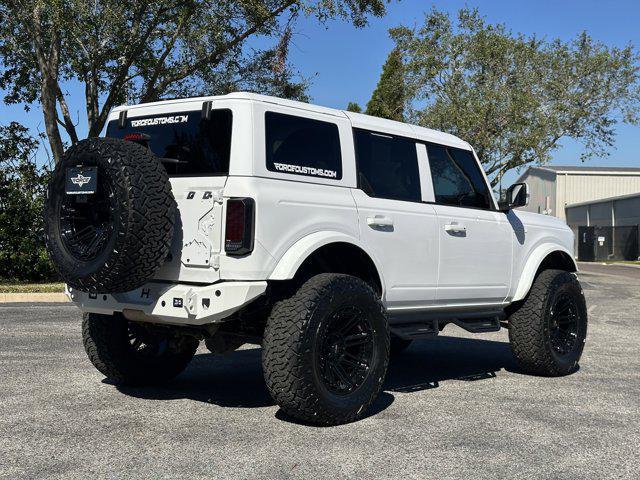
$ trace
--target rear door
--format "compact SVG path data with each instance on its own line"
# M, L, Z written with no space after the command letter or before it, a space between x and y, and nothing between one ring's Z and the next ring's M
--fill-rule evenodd
M202 102L187 102L178 109L174 104L144 108L132 108L118 119L112 119L107 128L106 136L136 142L150 149L162 162L169 175L173 194L178 206L170 255L154 277L159 280L192 282L213 282L219 279L218 256L221 250L221 230L222 208L221 193L229 173L232 150L232 136L234 116L230 103L223 101L214 101L211 109L204 110Z
M439 304L464 305L501 303L507 296L510 282L512 255L512 231L505 214L497 211L485 177L472 151L430 143L426 145L435 198L434 207L438 217L438 234L440 246L437 300Z
M354 129L354 135L358 173L358 189L353 189L353 195L357 205L361 238L380 262L386 288L384 301L389 310L399 311L427 306L434 302L436 294L438 249L437 218L433 206L423 202L424 187L420 171L427 163L419 163L416 143L413 139L360 129Z

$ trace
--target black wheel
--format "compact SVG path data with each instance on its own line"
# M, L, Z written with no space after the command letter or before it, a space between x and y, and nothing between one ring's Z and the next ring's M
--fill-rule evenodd
M175 336L171 330L128 321L120 314L109 315L85 314L83 318L82 331L85 350L92 364L113 383L132 385L154 384L169 380L176 376L186 368L195 353L199 343L195 338L186 336Z
M587 309L581 286L576 276L568 272L557 270L545 270L535 280L528 295L522 304L509 318L509 337L513 352L521 368L528 373L551 376L565 375L575 371L583 350L587 332Z
M389 354L389 334L387 321L380 299L365 282L353 276L334 274L321 274L310 279L292 296L275 304L269 317L265 331L262 363L267 386L273 398L287 414L298 419L312 423L327 425L349 422L362 415L379 394L385 377Z
M390 355L393 357L399 355L403 352L412 344L413 340L406 340L396 336L392 335L390 339Z
M133 290L146 283L163 263L168 253L173 235L176 207L166 170L150 151L139 144L111 138L93 138L82 141L68 150L54 171L47 191L45 240L52 260L61 277L73 288L94 293L113 293ZM67 175L76 168L92 169L92 175L78 177L80 181L89 182L97 174L97 183L92 194L67 194Z

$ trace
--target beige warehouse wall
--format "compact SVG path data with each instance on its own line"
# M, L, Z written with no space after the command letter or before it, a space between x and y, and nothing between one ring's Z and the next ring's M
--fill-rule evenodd
M538 213L544 213L548 207L551 211L550 215L556 215L556 204L555 173L548 171L534 169L530 169L519 181L528 183L530 195L530 204L520 209L523 210Z
M640 175L615 175L579 174L565 174L559 173L557 176L557 197L555 209L556 215L560 218L565 219L565 206L572 204L601 199L640 192Z

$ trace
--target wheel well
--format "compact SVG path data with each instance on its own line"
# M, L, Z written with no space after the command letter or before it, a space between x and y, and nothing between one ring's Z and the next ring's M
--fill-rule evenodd
M569 272L577 272L576 267L574 262L566 252L556 250L547 255L543 260L537 270L535 277L536 277L544 270L552 269L563 270Z
M322 246L309 255L301 265L297 271L294 278L297 282L305 281L315 275L321 273L340 273L352 275L361 279L370 285L378 295L382 295L382 285L380 277L375 264L366 252L360 248L352 244L344 242L338 242Z

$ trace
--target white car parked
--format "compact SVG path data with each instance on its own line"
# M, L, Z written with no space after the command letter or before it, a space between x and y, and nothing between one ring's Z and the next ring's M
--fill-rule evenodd
M587 311L573 260L573 232L557 218L512 210L528 201L527 185L518 184L509 189L507 205L498 205L471 145L453 135L349 112L247 93L235 93L224 96L175 100L116 108L110 114L106 137L87 139L70 148L52 176L47 198L47 245L72 301L84 312L83 337L90 361L112 381L133 384L166 381L187 367L201 339L215 354L231 351L246 343L262 344L264 377L272 397L287 413L305 421L329 425L350 421L363 414L382 389L389 357L407 347L412 340L436 335L449 322L475 333L508 328L514 354L524 372L559 376L574 371L582 352L587 330Z

